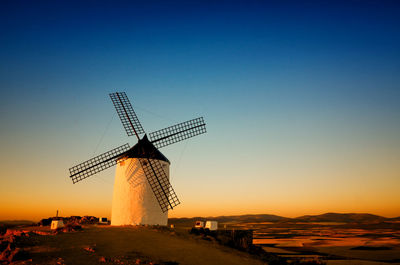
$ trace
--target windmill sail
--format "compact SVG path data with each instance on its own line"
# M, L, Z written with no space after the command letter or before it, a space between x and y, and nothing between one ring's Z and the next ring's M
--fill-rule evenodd
M71 178L74 184L97 173L117 164L119 157L125 152L129 150L129 144L125 144L93 158L73 167L69 169L70 174L70 178Z
M149 134L150 139L154 146L158 148L164 147L171 144L190 138L197 135L205 133L206 131L205 123L203 117L198 118L194 119L188 121L171 126L164 129L153 132Z
M116 109L120 119L126 131L128 136L136 135L139 140L139 134L146 133L142 127L138 118L135 113L129 100L125 93L126 92L117 92L109 94L112 101Z
M114 186L114 194L117 194L117 200L113 200L113 217L112 219L115 224L131 224L133 219L131 217L135 215L135 210L128 214L119 210L124 209L131 209L132 205L132 198L136 198L134 193L126 187L126 183L134 188L145 189L152 209L154 208L158 210L157 202L162 211L148 212L138 212L136 217L140 218L151 216L152 223L161 224L167 224L167 211L180 204L179 200L169 181L169 160L157 149L165 146L181 141L206 132L205 123L203 117L197 118L162 129L149 134L150 142L147 137L143 128L125 92L117 92L109 94L124 128L128 136L136 135L138 139L138 143L131 148L126 144L102 154L69 169L70 177L74 184L110 167L116 165L120 160L130 159L126 166L122 164L117 168L117 172L124 170L124 175L122 179L116 172L116 180L119 184ZM137 206L141 207L145 204L139 198ZM153 192L157 201L151 196L151 191ZM151 189L149 191L146 181L147 181ZM140 138L140 133L145 135ZM129 191L125 195L123 191ZM120 196L122 194L127 196Z
M168 177L164 171L163 167L159 160L153 159L143 158L139 158L143 171L158 202L161 208L162 212L166 212L170 209L172 209L180 203L178 198L168 179Z

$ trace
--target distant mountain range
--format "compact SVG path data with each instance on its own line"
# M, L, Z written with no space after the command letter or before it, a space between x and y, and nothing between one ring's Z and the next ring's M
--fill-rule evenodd
M295 218L293 219L299 222L330 222L353 223L365 223L376 222L391 221L395 221L396 219L400 220L400 217L394 218L388 218L376 215L371 214L359 213L326 213L319 215L307 215Z
M257 222L277 222L287 220L290 218L281 217L281 216L265 214L257 214L255 215L242 215L228 216L208 217L204 217L182 218L169 218L169 222L179 223L194 222L198 220L213 220L217 221L221 223L234 222L240 223Z
M0 222L0 226L3 225L15 226L20 225L29 225L37 223L29 220L1 220Z
M363 213L326 213L319 215L307 215L294 218L290 218L267 214L260 214L227 216L209 217L178 218L169 218L170 223L192 223L198 220L213 220L217 221L221 223L250 223L254 222L258 223L263 222L272 222L276 223L281 222L283 223L288 222L292 223L303 222L325 222L348 223L371 223L396 221L400 221L400 217L392 218L388 218L376 215Z
M357 223L360 224L366 224L388 222L400 222L400 216L395 218L388 218L376 215L365 213L324 213L326 214L314 215L306 215L294 218L291 218L268 214L256 214L238 215L228 216L206 217L180 218L169 218L169 223L180 224L187 224L191 225L198 220L214 220L220 223L260 223L264 222L281 223L305 223L328 222L351 224ZM33 224L35 222L24 220L8 220L6 221L0 221L0 226L12 226Z

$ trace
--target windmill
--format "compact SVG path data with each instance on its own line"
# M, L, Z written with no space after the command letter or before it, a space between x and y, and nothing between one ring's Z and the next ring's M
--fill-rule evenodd
M125 144L88 160L69 169L70 177L74 184L110 167L117 165L114 185L111 225L127 225L150 224L166 225L168 218L168 210L171 210L180 203L178 198L169 181L169 161L158 149L206 132L203 116L150 133L148 138L140 123L125 92L117 92L109 94L128 136L136 136L138 140L137 144L130 148L129 144Z

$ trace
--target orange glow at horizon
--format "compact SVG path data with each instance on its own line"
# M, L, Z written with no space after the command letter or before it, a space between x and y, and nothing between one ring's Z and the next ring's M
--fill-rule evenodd
M223 205L214 203L207 205L200 203L187 202L178 206L173 210L169 212L169 218L194 217L210 217L236 215L255 214L269 214L292 218L304 215L315 215L329 212L344 213L369 213L379 215L386 217L399 217L400 208L399 203L394 202L390 205L385 205L385 209L382 209L378 203L356 207L351 204L339 206L329 205L307 204L301 205L301 203L296 205L279 203L271 204L267 207L262 207L262 205L254 205L252 206L228 204ZM55 216L56 210L60 210L60 216L70 216L75 215L82 216L86 215L111 218L111 202L105 205L101 204L97 204L93 201L83 204L73 205L65 203L55 202L50 201L43 204L36 200L26 202L17 201L2 203L0 210L0 220L30 220L37 221L43 218Z
M286 217L295 217L306 215L322 214L327 212L350 213L369 213L389 217L400 217L400 197L397 191L400 181L396 174L396 166L384 171L380 167L363 169L363 165L358 166L353 163L354 169L341 170L339 175L336 170L331 170L330 177L318 178L309 175L309 170L303 172L298 168L296 173L297 178L288 183L275 181L272 176L293 173L287 169L279 168L263 172L266 180L262 186L251 182L242 182L240 175L236 178L234 170L228 171L228 178L223 178L215 185L209 185L210 181L205 176L205 172L200 171L192 178L203 180L193 185L190 179L184 178L174 172L176 168L172 167L172 183L180 198L182 203L169 213L169 217L186 217L255 214L271 214ZM54 179L50 173L39 185L34 177L26 178L22 181L22 177L18 171L8 171L9 178L1 180L4 185L0 186L0 220L10 220L21 219L36 220L53 216L59 209L61 216L80 215L90 215L110 218L113 187L113 181L114 169L76 185L71 184L69 179L65 175L64 164L56 170L61 177ZM356 174L352 172L358 172L359 177L348 180L343 178L340 174ZM386 182L380 181L379 175L386 174ZM324 174L316 166L314 174ZM180 170L191 171L189 162L188 170L181 166ZM225 179L229 179L229 186L224 183ZM313 186L306 184L313 182ZM6 187L18 187L12 189Z

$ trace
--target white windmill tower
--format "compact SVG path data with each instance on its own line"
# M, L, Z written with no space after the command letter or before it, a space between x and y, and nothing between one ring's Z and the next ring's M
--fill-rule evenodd
M141 224L160 225L167 225L168 215L168 210L172 209L180 203L169 181L169 160L157 149L206 132L205 124L202 117L168 127L149 134L149 141L125 93L121 92L109 94L111 98L128 136L136 135L138 143L131 148L126 144L91 159L69 169L71 180L75 183L117 164L114 187L111 223L113 225L137 225Z

